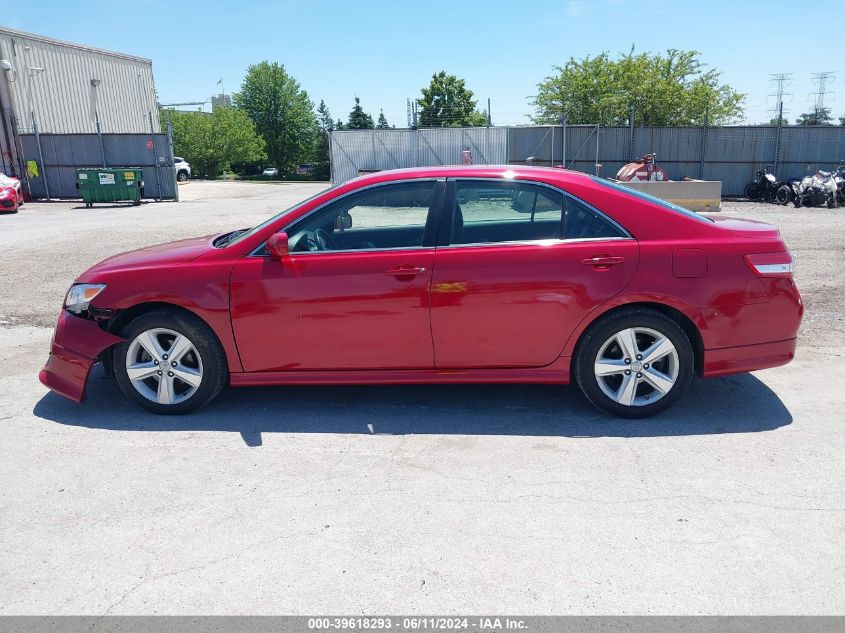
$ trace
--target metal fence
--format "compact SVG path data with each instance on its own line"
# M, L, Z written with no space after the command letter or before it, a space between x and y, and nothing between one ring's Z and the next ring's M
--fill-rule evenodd
M484 164L502 164L508 161L508 127L477 127L472 128L389 129L379 130L352 130L336 131L331 134L331 173L333 182L343 182L363 173L388 169L433 165L459 164L463 163L463 152L471 151L473 162Z
M142 167L145 184L143 198L178 199L172 147L167 134L102 134L102 145L98 134L40 134L40 150L37 136L33 134L20 134L24 162L36 161L38 176L28 176L30 190L34 198L49 197L56 198L79 198L75 175L77 168L94 167Z
M475 164L504 164L565 165L571 169L612 177L624 164L647 153L656 153L658 163L675 181L687 177L722 181L723 195L740 195L759 167L769 165L780 179L798 177L835 166L845 158L845 126L793 126L780 128L772 126L682 127L608 127L580 126L528 126L481 128L443 128L412 130L377 130L337 131L332 134L332 181L341 183L365 171L428 165L461 164L463 151L470 150Z

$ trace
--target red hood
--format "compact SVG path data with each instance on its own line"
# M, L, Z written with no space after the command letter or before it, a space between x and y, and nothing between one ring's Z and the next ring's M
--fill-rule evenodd
M779 237L780 233L776 226L760 221L730 217L710 217L718 227L727 230L741 237L750 238L756 238Z
M88 282L101 273L111 272L128 269L153 268L169 265L187 263L208 252L215 250L211 242L214 235L181 240L130 251L110 257L94 265L79 276L78 281L83 282Z

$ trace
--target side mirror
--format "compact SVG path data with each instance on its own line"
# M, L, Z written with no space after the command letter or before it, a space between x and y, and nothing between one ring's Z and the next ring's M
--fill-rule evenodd
M272 258L281 259L289 256L289 251L288 236L286 232L274 233L267 241L266 247L269 254Z

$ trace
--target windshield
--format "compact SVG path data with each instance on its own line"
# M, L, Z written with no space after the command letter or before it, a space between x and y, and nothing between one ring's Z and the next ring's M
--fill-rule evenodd
M602 185L625 193L658 205L669 210L676 212L700 221L712 223L712 219L685 208L644 192L622 185L617 182L593 176L590 176L591 179Z
M257 232L263 229L277 220L285 216L307 204L316 198L337 187L337 184L329 189L322 191L269 218L260 224L252 228L239 233L228 240L220 246L227 247L236 244L253 235Z

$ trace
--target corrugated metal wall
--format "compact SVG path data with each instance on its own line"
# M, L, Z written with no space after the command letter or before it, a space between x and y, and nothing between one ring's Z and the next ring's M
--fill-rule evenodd
M470 150L474 163L489 164L504 164L507 160L507 142L508 128L500 127L485 128L439 128L412 130L407 129L365 130L348 130L336 131L331 134L332 182L343 182L355 177L362 172L429 165L460 164L464 150Z
M34 112L40 131L46 133L77 133L96 132L95 111L99 115L101 131L111 133L150 132L149 112L153 112L153 132L160 132L151 61L144 59L67 43L7 29L0 29L0 57L9 61L15 70L3 73L11 96L11 104L19 133L32 132L30 112Z
M675 181L688 177L722 181L723 195L740 195L759 167L777 164L778 179L785 179L813 173L818 169L829 169L845 159L845 126L796 127L782 127L778 161L775 157L778 141L778 128L769 126L737 126L713 128L691 127L640 127L632 129L626 127L567 126L564 132L563 126L522 126L487 128L441 128L413 130L380 130L338 131L332 134L332 180L339 183L356 176L359 170L385 169L423 165L461 164L463 150L471 148L475 164L526 164L530 157L533 165L560 165L565 158L568 168L595 174L598 161L600 175L612 178L625 163L646 153L656 153L658 162Z
M75 177L76 169L83 167L99 167L103 165L99 137L95 134L81 134L63 135L41 134L43 165L39 159L35 134L20 135L25 161L33 160L38 163L39 177L29 179L32 195L37 198L46 196L45 178L52 198L79 198ZM143 197L173 199L177 197L177 188L172 149L165 134L103 134L103 147L107 167L143 167L145 185ZM149 150L146 143L154 139L156 152Z

